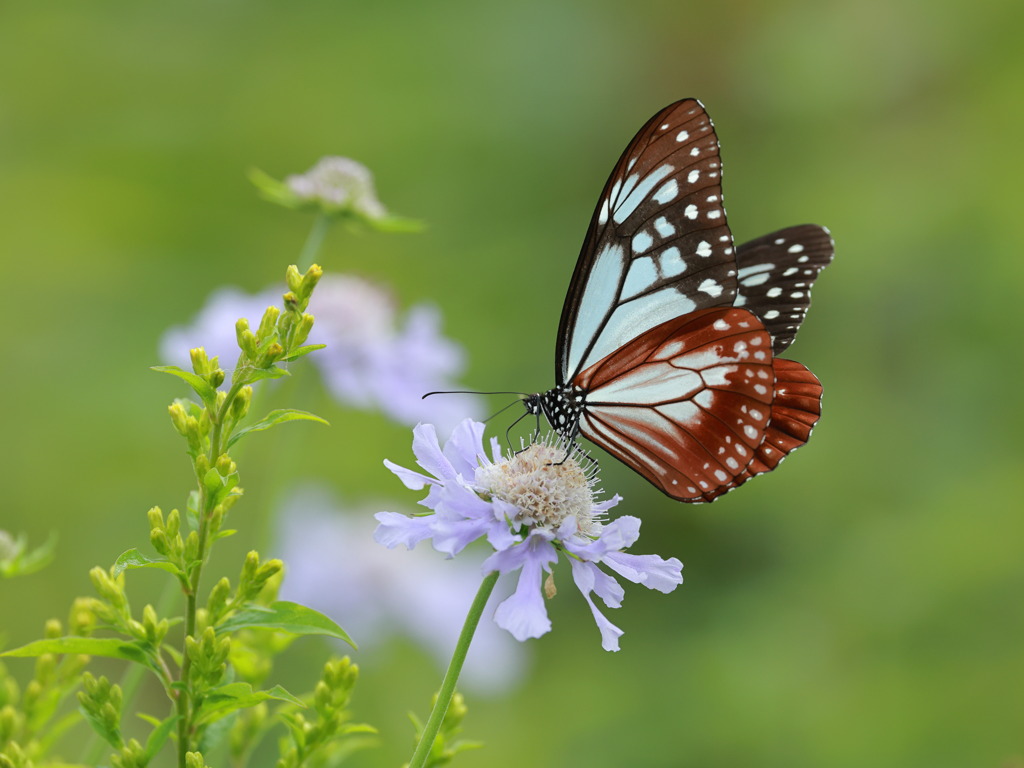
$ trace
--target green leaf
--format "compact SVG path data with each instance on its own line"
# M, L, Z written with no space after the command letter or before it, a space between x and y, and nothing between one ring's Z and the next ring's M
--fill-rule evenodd
M179 719L179 715L171 715L163 721L159 723L149 736L146 743L145 754L147 762L151 761L164 745L172 732Z
M281 362L289 362L297 359L312 352L325 348L328 345L322 344L313 344L296 348L289 354L280 359Z
M279 630L298 635L324 635L341 639L356 649L358 647L340 626L328 617L306 606L288 601L277 601L268 607L252 604L228 617L217 626L218 632L233 631L244 628L259 628Z
M284 701L305 708L304 703L279 685L267 691L254 691L250 683L236 682L215 688L206 694L196 716L196 723L208 723L221 718L239 709L250 707L267 700Z
M162 557L152 558L142 554L138 549L132 548L121 554L114 563L112 574L115 578L127 569L146 568L155 568L164 570L177 576L183 576L182 571L174 564Z
M250 383L261 380L279 378L291 375L290 372L282 368L273 365L266 368L252 368L246 375L246 381Z
M226 449L230 449L241 437L253 432L263 431L282 423L299 420L313 421L327 425L330 425L326 420L311 413L295 409L279 409L271 412L261 420L236 432L227 442Z
M36 572L47 566L53 560L58 536L52 531L45 543L35 549L26 552L27 540L24 535L20 535L8 545L13 550L7 559L0 559L0 578L7 578L26 575Z
M21 657L35 657L46 654L76 654L125 659L152 668L152 663L149 657L138 644L114 638L102 638L71 636L39 640L17 648L0 653L0 656Z
M167 373L178 377L182 379L191 386L196 393L203 401L206 406L212 410L216 402L216 389L204 379L195 373L184 370L176 366L151 366L151 370Z

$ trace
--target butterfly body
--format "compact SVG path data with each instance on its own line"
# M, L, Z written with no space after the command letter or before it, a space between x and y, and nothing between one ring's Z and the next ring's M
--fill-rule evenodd
M827 230L810 224L788 228L735 248L722 205L721 164L714 127L700 103L690 98L671 105L652 117L629 144L609 178L594 214L565 300L556 347L556 387L524 399L527 412L543 416L566 441L582 435L611 453L675 499L691 502L709 501L754 476L770 470L807 439L820 414L821 385L804 365L775 357L791 343L809 305L809 290L816 276L832 259L832 242Z

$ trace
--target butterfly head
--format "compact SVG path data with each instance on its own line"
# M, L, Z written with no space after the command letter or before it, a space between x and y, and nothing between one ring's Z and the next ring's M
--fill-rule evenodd
M543 415L553 430L566 440L573 440L579 432L579 421L582 409L583 392L573 387L556 387L546 392L528 395L522 399L528 414L538 416Z

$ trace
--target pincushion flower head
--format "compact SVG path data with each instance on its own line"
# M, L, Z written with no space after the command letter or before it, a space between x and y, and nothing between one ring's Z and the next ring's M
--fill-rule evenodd
M610 571L636 583L667 593L683 582L678 558L664 559L656 555L636 555L624 551L639 538L640 519L626 515L609 521L606 512L621 500L617 495L603 501L595 501L596 465L587 465L580 449L553 438L533 444L506 457L492 437L489 457L483 443L484 424L468 420L459 425L442 448L433 425L421 424L414 429L413 450L421 472L385 462L410 490L427 489L427 496L419 503L432 512L410 516L394 512L378 512L375 539L389 548L402 544L411 549L421 541L430 540L436 550L452 557L483 537L493 549L482 565L483 573L519 574L515 591L497 607L493 620L520 641L541 636L552 628L544 602L555 594L552 567L561 553L569 560L574 581L594 615L605 650L618 650L621 631L602 614L592 596L596 595L609 608L618 608L625 592Z

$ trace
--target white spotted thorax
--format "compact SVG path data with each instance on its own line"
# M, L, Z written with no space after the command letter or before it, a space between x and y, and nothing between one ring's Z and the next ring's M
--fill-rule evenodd
M577 446L568 447L556 437L549 436L545 441L535 443L499 462L477 467L474 484L487 494L513 505L520 511L510 523L555 531L569 518L575 518L577 531L581 535L593 537L598 536L601 520L595 510L595 486L597 482L596 463L593 470L584 470L577 459L584 456Z
M350 208L371 218L383 218L387 211L377 198L371 173L365 166L349 158L330 156L323 158L305 174L288 176L284 181L297 196L311 202L321 202L337 208Z

